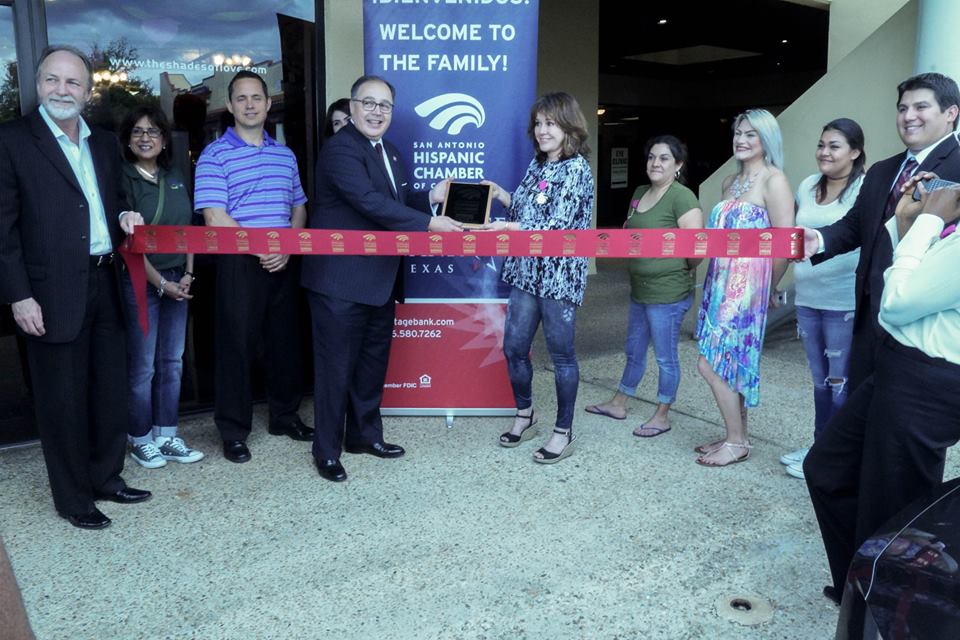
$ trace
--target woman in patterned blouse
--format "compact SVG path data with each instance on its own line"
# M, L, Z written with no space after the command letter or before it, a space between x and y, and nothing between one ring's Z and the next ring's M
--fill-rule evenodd
M579 381L579 370L574 349L576 307L582 304L586 281L587 259L579 257L508 257L504 263L502 280L512 286L505 323L504 350L517 409L513 427L499 437L501 446L514 447L534 436L536 420L532 398L532 369L529 353L536 330L542 321L546 343L554 365L557 399L557 417L552 436L534 455L535 462L550 464L559 461L571 454L573 413ZM493 196L506 207L508 221L490 224L492 230L580 230L590 228L594 195L594 181L588 161L586 120L576 100L567 93L550 93L540 98L532 105L528 129L536 153L522 181L512 194L492 183Z

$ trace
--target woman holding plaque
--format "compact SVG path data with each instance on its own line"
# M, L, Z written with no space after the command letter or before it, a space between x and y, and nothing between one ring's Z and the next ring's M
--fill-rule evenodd
M626 419L626 398L634 396L645 371L648 347L652 341L659 371L657 401L655 414L633 431L634 436L647 438L658 436L670 430L668 412L675 399L680 379L678 344L681 324L693 301L694 275L699 259L667 258L636 258L629 261L631 285L626 346L626 363L617 392L609 402L585 407L587 412L621 420ZM703 227L703 215L696 196L682 183L687 156L685 145L673 135L653 137L645 144L646 169L650 184L638 187L633 195L624 229L687 229Z
M129 439L132 459L145 468L161 468L170 460L189 464L202 459L204 454L188 447L178 435L178 412L187 320L187 302L191 297L193 254L153 254L143 257L147 276L146 295L149 330L145 336L138 322L138 309L130 277L124 272L122 291L127 310ZM190 225L193 209L182 173L170 164L170 126L164 113L159 108L144 106L133 110L121 125L120 140L127 143L123 150L127 163L123 169L123 187L134 210L141 212L146 223L152 225Z
M534 454L535 462L549 464L558 462L571 454L575 436L572 430L573 415L579 380L579 370L574 349L576 308L582 304L586 282L587 259L580 257L507 257L503 266L502 280L512 286L505 321L504 350L517 410L512 428L499 437L500 446L514 447L535 435L536 416L532 396L533 371L529 354L536 329L542 322L547 348L553 361L557 398L557 416L552 435ZM526 174L512 194L491 183L492 194L506 209L507 221L487 225L491 230L582 230L590 228L594 195L594 181L588 161L586 120L576 100L567 93L550 93L539 98L531 108L528 130L535 152Z
M798 331L804 345L813 380L815 417L814 426L814 440L818 437L831 417L846 401L855 304L855 272L861 251L857 249L828 260L814 267L808 260L794 265ZM816 150L818 172L805 179L796 191L797 225L812 228L826 226L842 218L855 202L862 184L866 159L863 130L854 120L839 118L828 123L823 129ZM784 464L788 475L803 479L802 463L809 449L804 448L782 455L780 461Z
M747 409L759 403L759 365L771 289L779 280L787 266L786 258L711 258L706 275L696 333L699 344L698 370L710 386L726 428L724 438L696 447L697 463L708 467L719 467L747 460L751 446L747 432ZM774 227L792 227L794 222L794 205L790 185L783 171L782 139L776 119L767 110L751 109L737 116L734 122L733 149L738 173L726 177L722 184L723 198L710 213L706 227L720 229L760 229Z

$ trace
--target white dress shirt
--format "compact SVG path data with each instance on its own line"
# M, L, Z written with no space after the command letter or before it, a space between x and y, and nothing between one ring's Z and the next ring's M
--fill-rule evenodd
M952 363L960 365L960 252L960 233L955 232L943 239L939 237L945 224L939 216L922 213L904 237L899 239L896 216L885 224L895 248L892 266L884 274L885 283L880 309L879 322L899 343L918 349L929 356L944 359Z

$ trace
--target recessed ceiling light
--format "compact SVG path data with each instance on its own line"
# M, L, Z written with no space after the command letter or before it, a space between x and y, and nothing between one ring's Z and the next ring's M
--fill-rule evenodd
M782 39L781 42L783 44L787 44L788 42L788 40L786 39Z
M664 25L668 23L668 20L666 19L660 19L658 22L659 25Z

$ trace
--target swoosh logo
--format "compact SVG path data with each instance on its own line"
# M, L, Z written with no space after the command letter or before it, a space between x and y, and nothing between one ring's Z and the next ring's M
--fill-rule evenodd
M429 126L435 130L442 131L454 136L459 135L465 126L470 125L481 128L485 121L485 112L481 103L471 96L463 93L447 93L428 99L415 107L415 111L421 118L430 118Z

